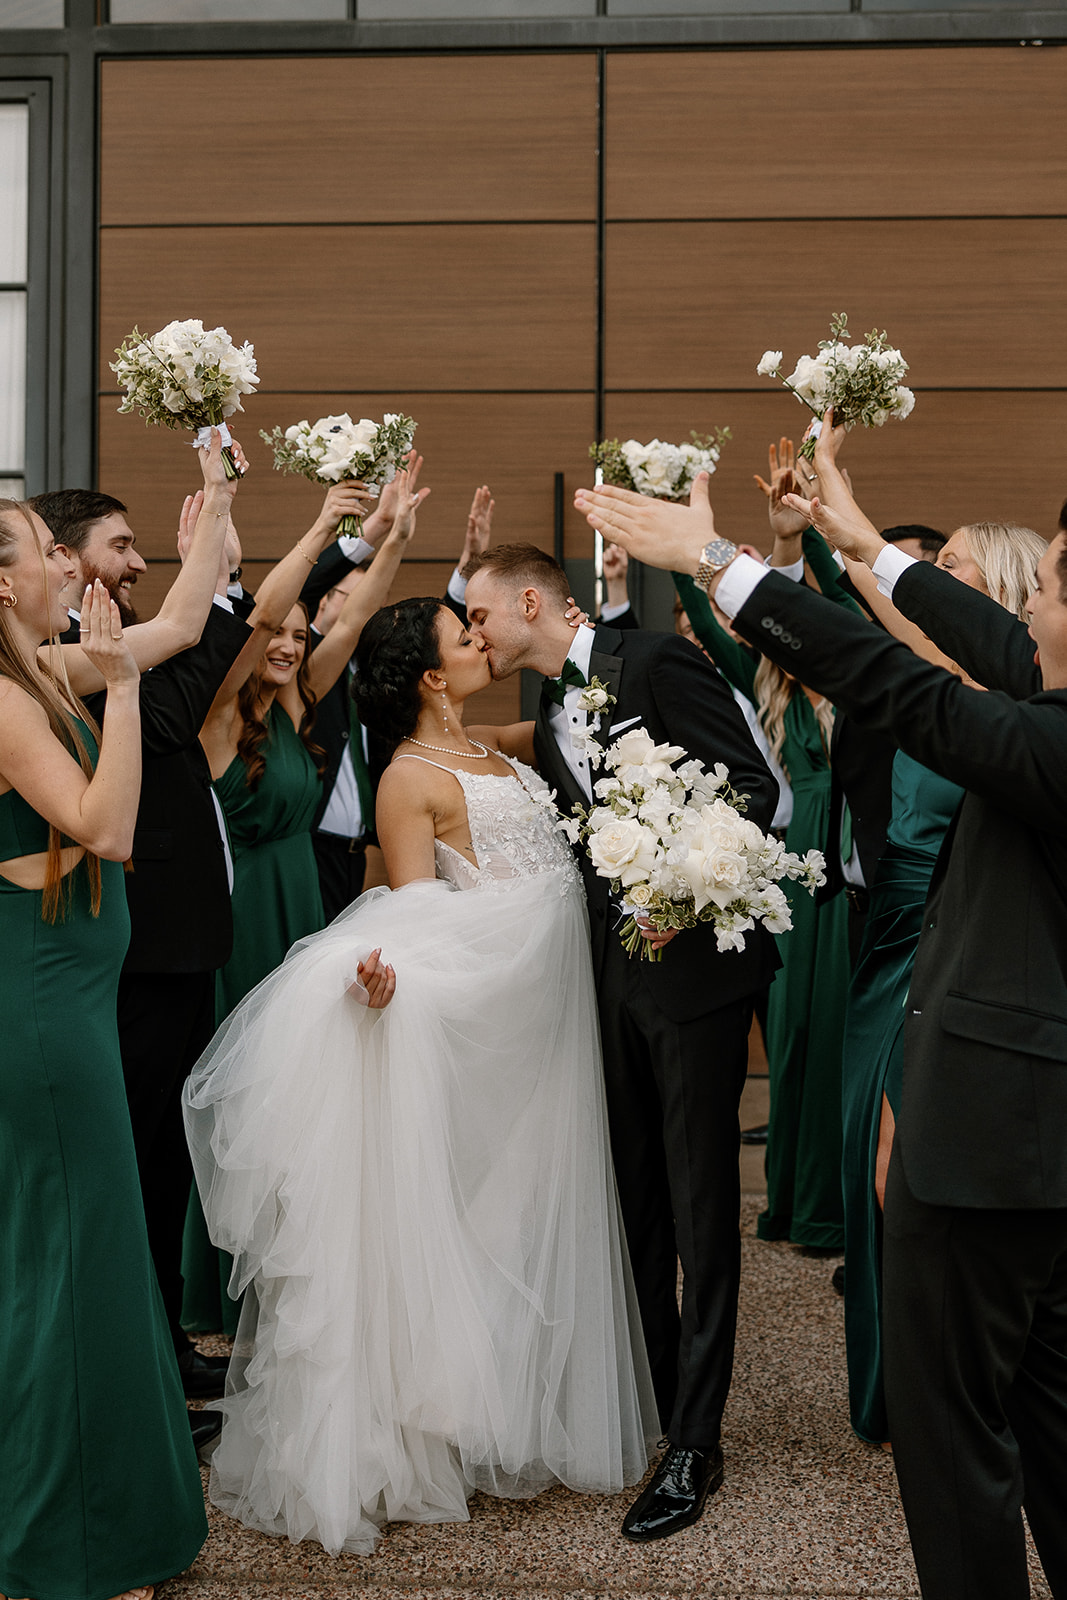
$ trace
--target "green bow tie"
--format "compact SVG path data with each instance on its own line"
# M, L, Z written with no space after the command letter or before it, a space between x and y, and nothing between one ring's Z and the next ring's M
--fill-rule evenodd
M562 707L567 690L572 687L583 688L587 686L588 680L580 668L568 658L558 678L546 677L543 682L542 693L556 704Z

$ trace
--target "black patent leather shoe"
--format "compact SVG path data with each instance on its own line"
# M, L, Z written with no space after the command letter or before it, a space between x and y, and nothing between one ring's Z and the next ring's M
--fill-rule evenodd
M212 1410L203 1409L188 1412L194 1446L198 1453L217 1438L221 1432L223 1421L222 1413Z
M622 1524L622 1534L631 1540L644 1542L671 1536L696 1522L702 1514L707 1498L721 1486L724 1473L723 1454L718 1445L708 1451L699 1451L670 1445L649 1483L628 1512Z
M209 1399L221 1397L225 1390L225 1380L229 1362L229 1357L204 1356L191 1345L187 1350L178 1354L177 1361L186 1399Z

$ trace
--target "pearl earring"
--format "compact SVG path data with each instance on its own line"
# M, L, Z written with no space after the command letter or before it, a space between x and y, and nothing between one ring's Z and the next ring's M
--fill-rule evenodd
M444 693L442 694L444 729L445 733L448 734L447 703L447 699ZM447 687L447 685L443 685L443 687Z

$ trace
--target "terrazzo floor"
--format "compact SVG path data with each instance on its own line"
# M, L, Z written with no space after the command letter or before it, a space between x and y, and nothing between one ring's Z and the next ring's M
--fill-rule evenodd
M804 1258L792 1246L761 1243L754 1237L763 1159L759 1148L743 1152L743 1276L734 1382L724 1424L725 1482L696 1526L666 1541L639 1547L621 1539L617 1528L631 1497L584 1497L555 1489L531 1501L511 1502L475 1496L469 1524L392 1525L374 1555L330 1557L320 1548L250 1532L209 1506L210 1538L192 1569L158 1588L159 1600L336 1600L365 1593L372 1600L663 1600L694 1594L729 1600L794 1600L809 1596L919 1598L890 1454L857 1441L847 1422L842 1303L829 1284L835 1261ZM750 1079L742 1109L742 1127L766 1120L766 1080ZM1032 1555L1031 1576L1035 1600L1051 1596ZM227 1348L222 1340L204 1339L201 1348L215 1354Z

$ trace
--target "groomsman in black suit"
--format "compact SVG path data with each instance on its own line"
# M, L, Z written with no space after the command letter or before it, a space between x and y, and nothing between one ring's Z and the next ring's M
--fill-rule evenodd
M767 984L777 960L770 936L755 930L742 952L719 953L710 925L651 942L666 945L660 963L627 957L618 936L619 908L581 849L578 854L589 902L594 973L598 991L613 1158L658 1406L669 1446L653 1477L624 1520L623 1532L635 1541L665 1537L694 1522L722 1479L721 1420L731 1378L740 1265L738 1104L745 1077L753 995ZM571 740L589 725L579 703L583 684L598 678L613 698L594 737L603 748L626 728L644 727L655 741L677 744L708 767L725 762L735 788L750 795L749 817L763 828L769 824L778 792L725 682L696 647L672 634L606 627L572 629L565 615L569 583L561 567L534 546L505 544L477 558L465 592L471 631L498 679L524 667L547 674L534 736L538 766L566 814L574 802L590 802L589 758ZM678 1257L684 1274L681 1315L677 1303Z
M197 582L203 591L204 620L199 640L142 676L140 694L143 755L142 786L131 864L125 879L131 922L131 941L120 979L118 1006L120 1044L151 1249L186 1393L194 1399L222 1395L227 1361L201 1356L181 1329L181 1240L192 1177L179 1098L186 1075L214 1032L214 971L229 958L232 936L225 833L198 734L218 687L251 633L222 597L212 604L212 592L224 594L229 565L224 548L227 518L203 517L196 526L178 583ZM137 554L122 502L95 491L72 490L43 493L31 502L77 570L73 594L98 577L119 605L125 622L135 621L129 591L146 565ZM222 1425L217 1413L192 1412L191 1423L197 1444L204 1444ZM72 626L65 638L78 642L78 615L72 611Z
M886 544L845 493L814 513L843 552L868 563L899 609L988 692L976 691L856 617L764 570L716 535L703 479L691 508L662 507L605 491L581 491L578 507L643 559L698 573L745 637L921 762L966 789L935 866L907 1004L901 1105L884 1201L885 1388L894 1458L924 1600L1022 1600L1029 1594L1023 1508L1054 1596L1067 1596L1067 732L1067 504L1058 534L1039 563L1029 630L995 602Z

